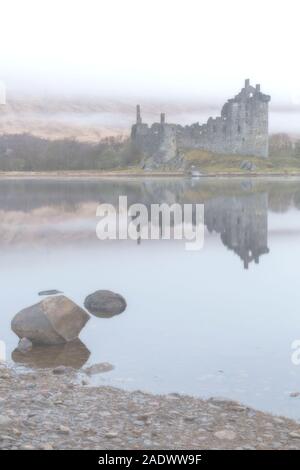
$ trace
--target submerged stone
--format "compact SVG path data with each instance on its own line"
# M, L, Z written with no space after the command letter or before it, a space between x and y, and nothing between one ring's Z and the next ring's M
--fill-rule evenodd
M96 374L108 372L114 369L114 367L112 364L105 362L103 363L99 363L85 368L84 371L87 375L96 375Z

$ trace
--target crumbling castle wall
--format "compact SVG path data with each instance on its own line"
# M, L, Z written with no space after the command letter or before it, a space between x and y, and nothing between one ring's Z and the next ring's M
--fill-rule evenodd
M252 87L248 78L243 89L233 98L228 100L222 108L221 115L215 118L210 117L206 124L201 125L197 123L187 126L176 124L169 124L165 122L165 115L161 113L161 119L159 123L155 123L150 126L142 122L140 107L137 105L137 122L132 127L131 137L134 144L145 156L150 158L149 165L156 166L160 163L170 163L174 161L178 162L179 156L182 150L197 148L223 154L235 154L268 158L268 105L271 97L262 93L259 85Z
M134 144L146 157L144 164L145 167L159 167L163 165L168 165L171 161L173 166L179 165L178 159L179 153L178 149L177 128L179 126L172 124L167 124L165 121L165 114L162 112L160 119L160 123L153 123L150 127L146 124L142 123L139 104L137 107L137 122L132 128L131 137Z

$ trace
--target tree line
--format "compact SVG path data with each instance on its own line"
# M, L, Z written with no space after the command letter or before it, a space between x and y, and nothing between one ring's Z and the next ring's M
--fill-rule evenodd
M74 170L107 170L127 167L136 165L140 163L140 157L135 149L132 147L129 139L110 137L102 140L96 144L80 142L75 140L67 139L51 141L46 139L38 138L28 134L20 135L8 135L0 136L0 171L51 171Z
M27 134L21 134L19 135L6 135L0 136L0 171L52 171L75 170L104 170L123 169L140 165L142 157L137 150L131 143L129 138L115 137L105 138L96 144L80 142L70 139L65 139L52 141L47 139L40 138ZM270 135L269 146L269 150L270 158L275 157L283 158L296 157L300 157L300 140L293 139L287 134L281 134Z

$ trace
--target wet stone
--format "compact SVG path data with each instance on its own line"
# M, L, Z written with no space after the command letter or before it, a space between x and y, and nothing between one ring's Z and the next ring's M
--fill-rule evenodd
M62 292L58 290L54 289L47 290L41 291L37 294L40 296L49 296L53 295L62 294Z

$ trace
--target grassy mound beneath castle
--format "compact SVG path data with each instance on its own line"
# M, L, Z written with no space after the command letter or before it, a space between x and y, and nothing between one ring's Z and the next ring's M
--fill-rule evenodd
M188 168L195 167L195 169L204 174L244 174L250 172L241 168L243 162L248 161L254 165L254 169L250 173L259 174L300 174L300 157L292 156L284 156L270 155L268 159L250 156L231 155L221 154L217 154L208 151L197 149L184 151L185 160Z
M167 175L182 175L193 166L204 175L300 175L300 142L293 144L287 137L273 136L270 140L270 157L266 159L248 156L230 155L223 155L198 149L183 149L184 161L176 166L169 164L163 164L152 170L143 170L143 163L145 156L139 153L131 143L129 139L119 138L106 138L96 144L85 143L67 139L52 141L25 134L23 135L8 135L0 136L0 172L6 173L19 172L86 172L110 172L116 174L148 175L152 174ZM252 170L242 168L242 163L246 161L253 165Z

